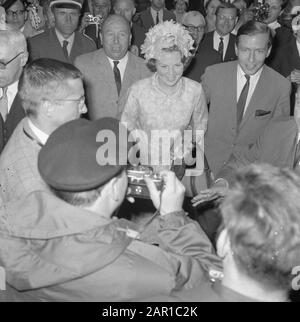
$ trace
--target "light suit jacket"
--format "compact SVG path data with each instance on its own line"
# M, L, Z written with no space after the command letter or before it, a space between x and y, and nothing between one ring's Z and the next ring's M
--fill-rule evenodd
M202 79L202 84L208 101L210 105L209 109L208 126L205 138L205 152L210 167L215 175L227 162L232 153L239 147L245 147L255 143L273 117L282 116L289 116L290 112L290 105L289 101L290 89L290 82L275 71L264 65L261 75L245 113L239 128L237 128L236 112L237 98L237 62L228 62L208 67Z
M147 68L145 60L142 59L128 52L128 60L119 97L118 96L114 75L108 59L103 49L100 49L94 52L80 56L75 61L75 65L80 69L84 76L84 80L87 99L88 112L90 120L95 120L102 117L120 117L121 113L122 113L128 88L135 82L141 79L148 77L152 74L148 68Z

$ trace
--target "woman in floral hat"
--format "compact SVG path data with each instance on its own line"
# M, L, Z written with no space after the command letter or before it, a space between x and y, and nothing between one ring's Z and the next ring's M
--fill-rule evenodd
M190 152L192 137L194 143L201 144L207 123L207 108L204 94L201 84L182 76L185 63L190 56L193 48L193 40L186 29L179 24L172 21L166 21L153 27L146 35L145 41L141 48L146 60L155 73L151 77L135 82L129 90L121 120L126 123L128 128L133 134L134 138L139 140L140 156L139 160L141 164L152 166L157 173L163 168L170 168L172 164L183 165L173 160L181 160ZM185 139L183 133L187 129ZM163 140L158 140L159 136Z

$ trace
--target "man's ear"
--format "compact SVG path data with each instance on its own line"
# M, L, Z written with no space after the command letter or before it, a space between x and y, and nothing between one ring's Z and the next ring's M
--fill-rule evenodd
M270 54L272 49L272 45L271 45L267 52L266 59Z
M23 68L26 64L28 60L28 53L26 50L21 56L21 65Z
M116 202L117 202L121 199L120 198L118 186L118 178L116 177L112 179L111 179L109 183L109 184L111 187L111 191L113 200Z
M231 250L230 242L227 230L225 227L220 233L217 240L217 253L219 257L223 258L227 257L226 256Z
M42 101L42 109L44 109L45 113L47 116L48 117L52 117L52 113L53 114L55 109L53 105L50 101L46 100Z
M136 7L135 9L134 7L132 16L134 16L136 12Z

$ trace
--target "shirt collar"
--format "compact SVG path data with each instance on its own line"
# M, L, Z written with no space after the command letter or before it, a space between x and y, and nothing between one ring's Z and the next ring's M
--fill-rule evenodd
M223 36L219 35L217 31L215 29L214 33L214 37L215 37L219 40L222 36L223 40L225 40L229 39L230 34L228 33L227 35Z
M274 30L275 29L276 29L282 26L278 23L277 19L276 21L273 22L269 24L268 25L269 28Z
M44 146L47 141L49 137L50 136L39 129L39 128L35 126L29 118L28 119L28 124L30 128L32 131Z
M7 94L10 95L16 96L15 95L17 94L18 90L18 81L15 82L8 86L7 90Z
M159 12L159 14L163 12L163 8L158 11L153 9L154 8L150 7L151 14L156 16L157 12Z
M125 56L119 60L117 61L119 61L118 68L120 68L120 67L125 65L126 66L128 59L128 51ZM114 63L113 62L117 60L111 59L111 58L107 56L108 59L110 64L112 67L112 68L114 67Z
M263 68L264 67L260 68L254 75L249 75L251 80L257 80L260 76L262 72ZM239 64L237 64L237 74L238 78L244 78L245 72L244 72Z
M74 39L75 35L74 31L71 36L66 39L67 38L64 38L62 34L55 28L55 32L59 41L61 44L62 45L63 45L63 41L66 40L70 43L68 44L73 44Z

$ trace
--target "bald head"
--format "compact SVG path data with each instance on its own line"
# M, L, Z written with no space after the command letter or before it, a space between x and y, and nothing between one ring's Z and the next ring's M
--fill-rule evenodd
M131 34L131 30L129 22L126 19L126 18L120 15L116 14L111 14L113 15L109 15L105 21L102 28L102 34L103 34L109 29L113 29L115 25L119 27L122 26L123 29L129 34Z
M127 54L131 41L131 37L130 26L127 20L123 16L117 15L109 15L105 22L103 26L101 35L101 39L105 53L108 57L114 60L119 60L123 58Z
M129 22L131 22L132 18L136 11L135 4L134 0L115 0L113 10L114 8L114 13L123 16Z
M15 30L0 30L0 39L1 47L3 46L8 48L12 52L26 51L27 53L27 47L26 40L22 32Z
M13 30L0 30L0 61L6 64L4 69L0 69L0 88L8 86L16 82L19 78L21 74L22 70L26 63L28 58L27 48L26 41L24 36L21 32Z

